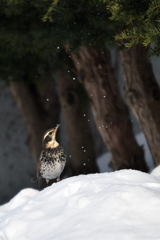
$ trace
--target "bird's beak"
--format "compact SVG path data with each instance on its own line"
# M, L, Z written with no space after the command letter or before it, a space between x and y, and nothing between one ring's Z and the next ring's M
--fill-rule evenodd
M60 125L59 123L55 128L55 131L54 132L56 133Z
M52 136L54 139L56 135L56 133L60 125L59 123L54 129Z
M57 124L56 129L57 130L59 128L60 124Z

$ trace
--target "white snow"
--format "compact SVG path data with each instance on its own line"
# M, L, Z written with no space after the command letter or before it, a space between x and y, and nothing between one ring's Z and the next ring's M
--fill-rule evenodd
M155 176L156 178L160 180L160 165L156 167L156 169L155 167L151 173L151 175Z
M83 175L69 178L57 183L39 192L33 189L24 189L8 203L0 207L0 240L37 240L41 239L48 240L81 240L85 239L90 240L136 240L160 240L160 181L152 175L133 170L115 171L117 172Z

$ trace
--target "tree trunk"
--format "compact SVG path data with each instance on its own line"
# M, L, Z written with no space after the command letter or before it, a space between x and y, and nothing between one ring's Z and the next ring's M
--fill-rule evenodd
M113 70L111 66L111 62L110 55L108 51L103 52L97 51L89 47L83 46L80 50L78 54L72 54L72 58L75 64L81 83L83 83L88 94L91 104L93 113L97 127L111 155L111 165L114 170L125 169L130 169L128 168L137 169L143 171L148 171L144 160L144 155L142 147L138 146L133 134L131 122L129 117L129 113L127 107L124 102L120 94L115 78Z
M153 159L156 166L160 164L160 150L159 152L160 141L160 90L158 85L155 79L150 62L146 60L146 54L147 50L141 46L137 46L127 50L121 51L120 54L122 62L124 72L125 86L125 92L127 101L130 107L137 119L146 137Z
M35 84L28 86L26 85L25 80L17 81L19 82L13 81L11 83L11 91L23 116L27 128L29 133L29 148L33 159L37 162L39 156L42 149L42 137L45 131L49 128L54 127L58 123L59 115L59 109L60 111L58 99L55 89L54 83L52 79L48 79L45 83L44 90L40 92Z
M96 164L96 158L95 154L93 138L89 124L88 119L88 108L84 102L87 97L85 91L79 82L72 80L63 73L58 71L58 78L59 96L61 104L62 112L66 126L67 138L68 145L70 157L71 173L73 175L93 173L98 172L98 168Z

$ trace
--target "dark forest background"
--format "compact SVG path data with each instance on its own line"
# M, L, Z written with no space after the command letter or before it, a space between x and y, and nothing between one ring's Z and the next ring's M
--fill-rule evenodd
M148 172L149 170L145 160L143 147L137 143L133 129L133 114L146 138L155 166L160 165L160 154L159 150L160 138L160 89L151 62L154 55L159 55L159 44L160 40L159 33L159 6L158 1L122 1L72 0L46 1L10 0L4 1L0 0L0 67L1 89L1 100L6 101L11 101L9 105L3 103L2 107L10 106L7 113L10 120L12 113L18 115L1 131L6 140L1 145L4 154L1 158L3 172L1 181L2 193L1 204L9 199L8 192L16 192L24 187L30 187L30 179L34 173L37 160L41 151L42 135L48 129L53 127L61 121L61 131L57 137L67 153L67 165L63 176L68 177L81 174L98 173L99 169L96 161L97 157L107 150L110 154L110 161L109 165L112 170L133 169ZM31 156L24 156L25 161L21 160L23 156L23 150L27 145ZM21 115L25 124L23 131L18 122ZM15 146L10 151L8 147L10 141L15 142ZM6 166L5 157L9 155L11 159ZM18 166L18 174L13 175L15 166ZM124 82L119 86L119 79L123 77ZM6 118L1 114L2 122L6 123ZM20 143L20 136L23 136L23 144ZM15 100L11 100L10 92ZM20 112L14 110L17 106ZM22 153L20 158L17 157L20 152ZM23 179L23 172L27 173Z

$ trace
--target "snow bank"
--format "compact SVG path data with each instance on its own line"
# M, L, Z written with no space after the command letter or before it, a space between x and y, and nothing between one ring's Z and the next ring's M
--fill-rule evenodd
M160 165L156 167L152 170L151 175L155 176L159 181L160 179Z
M82 175L66 179L47 188L40 192L32 189L26 189L22 191L8 203L0 207L0 240L37 240L41 239L48 240L72 240L70 239L80 240L84 239L91 240L104 239L113 240L130 240L134 239L141 240L151 240L160 239L160 182L154 176L137 171L131 170L116 171L118 172L86 175Z

